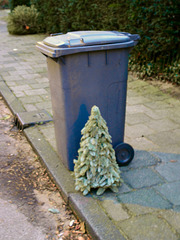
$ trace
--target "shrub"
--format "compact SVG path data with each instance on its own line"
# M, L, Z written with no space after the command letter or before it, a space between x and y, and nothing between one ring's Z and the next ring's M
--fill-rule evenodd
M7 25L9 33L12 34L29 34L36 33L40 31L40 27L38 23L38 17L39 15L35 7L33 6L29 7L22 5L23 6L18 6L9 14L8 19L8 25Z
M10 0L9 4L10 2L10 7L11 11L13 11L15 7L22 5L30 6L30 0Z
M5 9L9 8L9 1L7 0L0 0L0 9Z

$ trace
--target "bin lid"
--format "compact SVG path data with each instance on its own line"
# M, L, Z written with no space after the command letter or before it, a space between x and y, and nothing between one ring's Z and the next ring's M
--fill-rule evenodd
M63 48L74 47L98 45L107 44L118 43L127 42L131 40L128 36L118 32L106 31L79 31L77 32L70 32L66 34L51 36L44 39L43 42L45 44L52 47L59 47Z
M51 57L57 57L74 53L81 52L99 50L111 49L116 48L131 47L135 45L135 40L130 36L134 36L128 33L113 31L78 31L74 32L69 32L65 34L56 34L52 36L50 36L44 39L43 42L38 42L37 44L37 48L43 53Z

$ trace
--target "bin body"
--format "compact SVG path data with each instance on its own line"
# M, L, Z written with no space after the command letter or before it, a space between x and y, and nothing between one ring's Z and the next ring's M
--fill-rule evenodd
M50 84L55 132L58 152L64 164L70 171L74 168L73 159L77 159L81 135L81 130L87 121L91 111L92 106L97 105L100 109L102 116L106 120L110 135L112 136L112 143L114 147L123 142L124 138L125 115L126 103L127 82L128 68L128 60L129 52L132 46L112 49L105 49L96 45L97 50L88 49L88 51L82 51L56 57L46 55L47 57L48 75Z

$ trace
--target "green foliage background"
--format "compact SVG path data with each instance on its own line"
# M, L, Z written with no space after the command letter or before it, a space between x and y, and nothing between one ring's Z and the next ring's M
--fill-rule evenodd
M175 0L169 0L171 1L163 0L143 0L139 1L137 0L133 0L130 5L128 18L130 22L129 30L137 33L142 37L138 45L133 51L133 58L131 58L131 66L135 65L135 71L139 70L142 76L150 76L157 75L161 79L166 79L176 83L180 85L180 63L179 59L180 47L179 43L180 29L180 23L179 19L180 13L180 2Z
M37 0L31 0L30 4L35 6L39 13L38 22L40 32L45 32L54 33L83 30L111 30L124 31L134 34L138 34L142 37L139 43L133 50L130 57L130 69L136 71L141 78L155 78L171 81L180 85L180 60L179 56L180 50L180 23L179 19L180 13L180 1L174 0L90 0ZM17 4L22 6L22 4L29 5L29 0L10 0L13 7Z
M30 0L9 0L9 2L10 10L13 11L15 7L23 5L28 6L30 6L31 2L30 4Z
M180 23L179 19L180 13L180 2L176 0L94 0L61 0L57 1L53 0L31 0L31 3L34 4L40 13L43 29L46 32L54 33L61 32L65 33L69 31L84 30L111 30L126 31L132 33L139 34L141 37L139 44L135 47L131 54L130 63L130 68L138 72L141 77L156 77L174 82L180 85L180 67L179 54L180 50L179 43L179 35Z

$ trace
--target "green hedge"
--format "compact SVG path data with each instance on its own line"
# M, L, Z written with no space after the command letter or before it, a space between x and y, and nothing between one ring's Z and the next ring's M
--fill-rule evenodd
M152 1L148 0L133 0L130 5L129 11L129 15L130 25L129 31L138 33L141 37L140 41L136 48L134 48L133 52L133 56L130 63L135 64L135 71L139 70L142 76L153 76L155 75L162 79L169 79L172 81L180 84L179 71L180 67L179 56L179 49L180 51L179 40L180 33L179 31L180 27L180 23L178 17L180 13L180 3L175 0L156 0Z
M10 0L9 3L11 12L12 11L13 11L15 7L22 5L30 6L30 0Z
M128 22L127 15L128 17L127 10L128 6L127 1L119 1L119 3L112 3L118 1L106 0L107 1L101 0L90 0L92 1L84 0L65 0L67 1L61 0L57 1L53 0L45 1L47 0L31 0L31 4L35 5L35 6L41 14L42 18L42 23L44 24L44 28L46 32L64 32L78 30L93 30L97 29L102 30L119 30L120 27L124 29Z
M110 0L65 0L67 1L61 0L57 1L53 0L31 0L40 13L40 22L43 26L43 31L51 33L64 32L80 30L111 30L126 31L132 33L138 34L142 37L139 43L132 52L130 60L130 68L140 72L141 77L150 76L157 76L163 79L169 79L172 81L180 84L179 73L179 35L180 24L178 16L180 15L180 2L176 0Z

